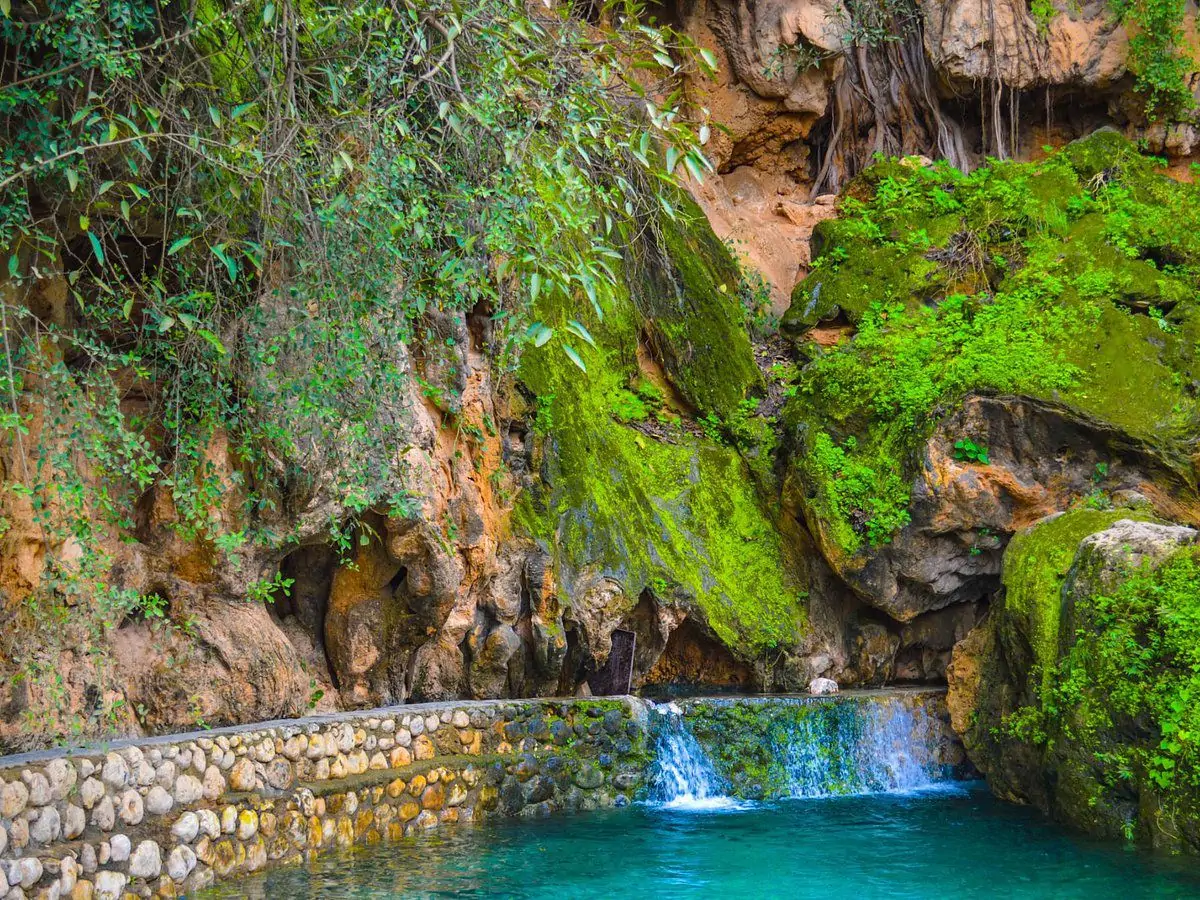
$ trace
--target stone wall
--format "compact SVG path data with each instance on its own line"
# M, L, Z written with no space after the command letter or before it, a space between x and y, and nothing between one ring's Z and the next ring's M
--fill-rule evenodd
M490 816L538 816L559 809L590 809L627 803L637 790L650 757L644 703L633 698L596 700L491 701L412 705L112 744L80 750L0 758L0 898L105 898L172 896L193 892L213 882L355 843L376 843L455 822L475 822Z

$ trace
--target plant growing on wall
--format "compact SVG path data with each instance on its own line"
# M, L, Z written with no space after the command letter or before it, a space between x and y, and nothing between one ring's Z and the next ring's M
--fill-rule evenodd
M516 0L368 0L329 4L284 0L51 0L0 7L0 39L6 48L0 98L0 243L7 280L0 306L0 438L15 466L3 470L3 504L27 504L47 547L41 582L19 613L48 636L36 656L48 666L54 641L80 640L61 624L88 620L87 647L144 601L108 586L107 540L131 533L134 502L152 486L167 493L180 535L233 555L252 541L280 547L288 536L263 526L287 492L304 495L317 475L348 515L404 498L405 475L393 451L405 435L409 346L424 338L427 315L478 311L494 322L493 356L504 372L530 341L527 310L542 296L557 293L598 319L621 271L620 227L660 207L651 185L706 170L699 130L679 116L678 97L656 88L680 68L714 63L676 34L648 23L638 0L527 5ZM583 364L588 326L581 321L554 341ZM335 520L330 531L339 541L353 532ZM236 525L220 513L236 500Z

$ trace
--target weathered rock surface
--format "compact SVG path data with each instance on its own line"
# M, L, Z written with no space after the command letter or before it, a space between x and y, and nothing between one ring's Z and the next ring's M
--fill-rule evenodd
M1190 487L1154 452L1116 430L1063 407L1029 398L972 396L941 422L928 445L912 492L911 521L888 544L849 558L825 541L824 552L838 573L864 601L906 624L921 615L956 604L978 602L998 588L1003 551L1010 536L1043 517L1066 508L1095 490L1096 464L1108 465L1105 488L1114 492L1127 491L1142 497L1164 517L1177 520L1195 519L1198 502ZM953 443L962 434L979 435L990 451L990 465L979 466L954 458ZM824 523L810 516L809 525L822 541Z

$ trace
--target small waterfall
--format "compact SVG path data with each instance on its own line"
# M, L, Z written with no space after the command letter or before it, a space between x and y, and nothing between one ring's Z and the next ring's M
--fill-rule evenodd
M725 792L727 786L685 723L680 709L674 702L655 706L657 740L656 757L651 780L651 801L659 805L671 807L698 807L728 805L730 801Z
M854 697L844 696L834 699L790 698L712 699L685 703L686 710L674 703L656 707L657 754L651 781L650 801L665 806L716 808L740 805L732 798L815 798L857 794L904 792L930 787L949 777L938 759L942 732L939 721L921 704L900 697L875 695Z
M937 734L926 711L891 699L870 702L814 704L810 712L785 731L778 751L786 776L784 794L791 797L808 798L853 794L911 791L931 786L944 778L937 756Z

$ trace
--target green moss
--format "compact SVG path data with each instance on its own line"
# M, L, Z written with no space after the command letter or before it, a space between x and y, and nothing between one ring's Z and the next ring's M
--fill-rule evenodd
M1004 555L1002 579L1005 590L1003 604L997 611L1001 629L1019 633L1032 649L1034 665L1041 674L1043 688L1050 684L1058 658L1061 637L1059 632L1062 588L1083 538L1111 526L1117 519L1146 517L1127 510L1104 511L1076 509L1042 522L1014 536Z
M539 398L551 398L542 479L519 500L514 526L542 541L556 557L566 593L584 570L606 574L621 583L629 609L650 584L666 584L673 595L697 608L717 636L738 654L749 657L798 638L806 617L798 565L779 533L773 511L759 496L749 470L735 449L679 429L667 442L658 440L613 416L614 399L630 394L626 385L638 384L637 341L647 324L672 343L675 362L682 366L689 353L708 358L686 364L689 400L731 412L737 410L752 379L739 376L747 359L754 366L741 321L725 315L726 305L714 272L687 258L681 267L690 271L685 287L660 285L666 296L650 296L648 280L632 280L640 296L617 295L603 319L586 322L598 345L583 352L586 376L552 343L525 350L519 377ZM561 327L570 313L546 298L537 313L548 326ZM702 236L689 239L687 246L703 242ZM646 318L651 310L664 317Z
M942 164L921 168L890 160L876 165L854 182L841 202L842 219L819 227L813 271L797 288L785 324L800 332L838 307L859 328L853 340L822 352L806 369L784 418L801 440L795 461L808 513L828 548L851 554L882 541L907 522L909 491L925 442L944 413L971 391L1005 392L1061 402L1140 439L1181 470L1186 467L1186 438L1200 422L1194 387L1200 382L1195 356L1200 330L1200 193L1196 187L1172 182L1119 135L1103 131L1039 163L995 163L966 175Z
M1017 675L1038 675L1032 694L1017 689L1027 704L1004 716L992 732L1008 759L1031 760L1037 771L1022 776L1025 783L1043 779L1051 787L1050 806L1060 817L1097 833L1145 838L1156 844L1200 850L1200 842L1190 824L1200 810L1200 552L1186 545L1166 556L1123 571L1112 558L1074 552L1085 535L1108 525L1116 514L1074 514L1039 526L1013 542L1005 555L1007 595L1001 612L1001 645L1008 665L1018 665ZM1009 628L1022 623L1034 635L1037 664L1027 673L1020 671L1021 643ZM1071 633L1056 634L1063 580L1071 600ZM983 688L994 691L1005 689L989 682Z
M638 242L631 242L629 261L633 301L640 321L678 391L702 414L727 419L749 393L763 391L762 379L755 362L738 295L742 272L726 246L714 235L698 206L682 192L672 192L673 205L680 211L675 219L660 217L657 229Z

